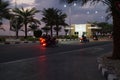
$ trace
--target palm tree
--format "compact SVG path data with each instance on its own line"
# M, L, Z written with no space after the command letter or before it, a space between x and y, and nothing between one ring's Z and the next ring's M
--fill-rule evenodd
M39 25L41 25L40 20L36 19L32 17L31 18L29 22L29 28L31 28L27 30L29 31L33 31L33 32L38 29Z
M20 16L23 20L23 23L25 27L25 38L27 38L27 33L28 29L27 31L28 23L29 23L34 19L34 15L40 11L35 9L37 8L28 9L24 9L23 6L21 9L17 8L13 9L13 11L16 15Z
M30 29L27 31L33 31L33 32L38 29L39 26L37 24L33 23L29 25Z
M120 36L119 38L120 32L120 5L119 7L120 0L60 0L61 2L65 2L65 1L69 4L73 3L75 1L81 2L79 3L83 5L90 1L92 3L97 3L101 1L102 3L108 6L107 13L108 11L108 15L110 18L112 14L113 24L113 49L112 58L115 59L120 59L120 50L119 52L120 44Z
M52 38L53 34L53 27L55 24L55 18L57 14L59 11L58 9L51 8L45 9L45 7L42 11L43 18L40 20L42 21L47 25L45 26L50 26L51 36Z
M7 1L0 0L0 25L0 29L4 30L3 26L2 28L1 26L3 23L2 22L3 17L4 18L8 19L10 14L9 15L9 10L8 5L9 7L9 2Z
M112 24L111 24L104 22L100 22L102 23L97 23L98 26L103 28L100 30L105 33L111 33L113 29L113 28Z
M60 25L61 26L66 26L67 24L66 22L65 24L65 19L67 16L64 12L63 14L61 10L60 9L55 18L55 23L56 27L54 27L55 32L56 30L56 35L58 38L59 32L61 29Z
M54 29L56 32L56 36L58 36L58 32L59 32L61 28L58 26L62 25L61 26L67 23L65 23L65 18L68 16L64 13L62 13L62 11L58 9L50 8L46 9L43 9L42 13L44 14L42 14L44 17L42 19L43 22L46 23L47 26L50 26L51 34L51 36L53 36L53 26L56 26Z
M4 18L8 19L9 17L9 10L8 5L9 7L9 2L7 1L0 0L0 20L2 20Z
M57 24L55 28L54 26L54 30L56 31L56 37L58 37L59 33L60 32L62 28L59 26Z
M14 17L11 17L10 24L10 29L11 31L15 31L16 33L16 38L18 38L18 33L21 28L23 25L22 21L23 23L23 21L20 16L15 16L14 14Z
M50 27L46 26L41 29L46 33L47 36L49 31L50 31Z

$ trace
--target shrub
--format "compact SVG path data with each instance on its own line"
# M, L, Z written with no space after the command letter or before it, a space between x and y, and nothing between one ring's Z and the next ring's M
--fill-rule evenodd
M34 31L34 35L37 39L38 38L42 35L42 31L41 30L38 30Z
M71 38L73 39L77 39L79 37L76 35L72 35Z
M0 42L5 42L5 38L0 38Z
M24 41L25 40L23 36L22 38L21 36L20 41Z
M32 37L29 37L25 40L32 41L38 41L38 38L35 38L31 36Z
M67 35L63 37L66 39L70 39L70 37L71 36Z

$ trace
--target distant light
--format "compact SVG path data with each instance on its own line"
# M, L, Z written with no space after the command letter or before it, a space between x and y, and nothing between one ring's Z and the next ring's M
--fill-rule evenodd
M76 6L76 3L74 3L74 6Z
M65 4L64 7L67 7Z
M90 14L89 10L88 12L87 10L87 14Z
M101 29L103 28L99 27L95 26L97 27L88 27L88 29Z
M95 11L95 14L99 13L97 12L99 11Z

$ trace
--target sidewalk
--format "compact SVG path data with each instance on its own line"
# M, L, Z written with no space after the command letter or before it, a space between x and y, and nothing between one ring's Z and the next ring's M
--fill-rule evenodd
M4 45L13 44L21 44L34 43L39 43L39 41L11 41L13 42L8 41L6 42L4 42L0 43L0 45Z
M106 58L110 56L111 56L112 52L108 53L99 57L97 60L98 64L98 68L102 74L106 79L107 80L120 80L120 60L113 60Z

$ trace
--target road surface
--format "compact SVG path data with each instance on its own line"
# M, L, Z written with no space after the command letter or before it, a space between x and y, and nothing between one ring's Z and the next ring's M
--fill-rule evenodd
M2 53L0 53L5 58L1 60L0 67L0 79L3 80L105 80L105 79L100 73L97 68L97 63L96 61L97 57L106 53L108 53L112 51L112 43L110 42L106 42L108 43L101 43L102 45L96 43L96 46L92 44L80 44L76 43L72 44L61 44L59 47L55 48L42 48L38 45L28 44L30 45L22 46L24 45L18 46L10 46L12 45L2 47L1 49L3 49ZM6 59L6 58L4 54L10 59L7 60L3 60ZM12 51L14 53L11 53ZM21 58L18 57L22 56L21 57ZM6 51L5 49L6 47ZM8 53L9 51L10 53ZM9 58L8 56L9 54ZM12 57L13 55L13 59ZM80 46L81 45L83 46ZM100 46L97 46L98 45ZM20 49L22 50L19 50ZM28 56L30 57L27 57Z

